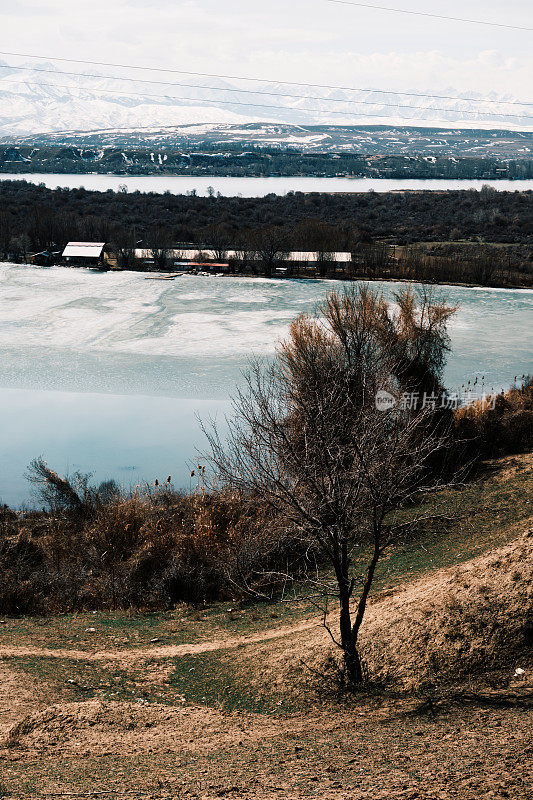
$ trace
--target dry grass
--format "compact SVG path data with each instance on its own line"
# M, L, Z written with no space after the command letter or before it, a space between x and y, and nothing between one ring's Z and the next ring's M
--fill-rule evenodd
M96 490L85 493L95 501L58 506L50 512L15 513L5 509L0 512L0 570L4 576L0 588L0 613L14 616L24 614L47 614L94 609L167 609L181 602L201 603L233 597L235 578L265 566L275 570L289 547L288 537L280 536L265 510L256 503L231 492L202 490L185 495L167 485L136 492L133 496L114 495L101 502Z
M519 540L459 567L446 570L430 579L418 582L371 609L364 631L363 648L372 675L385 682L396 682L407 688L417 688L502 673L512 674L516 666L523 666L521 659L530 660L533 641L533 523L531 531Z
M405 691L441 691L452 685L470 683L508 685L517 666L529 673L533 665L531 650L533 642L533 520L531 531L516 541L457 567L448 568L401 588L370 606L361 633L361 647L372 685ZM304 685L321 688L317 677L306 670L305 664L327 677L324 666L328 659L339 657L325 631L317 627L254 653L247 653L249 671L253 673L253 662L262 663L260 683L271 675L277 685L286 682L298 693ZM333 613L329 619L333 629L336 621Z

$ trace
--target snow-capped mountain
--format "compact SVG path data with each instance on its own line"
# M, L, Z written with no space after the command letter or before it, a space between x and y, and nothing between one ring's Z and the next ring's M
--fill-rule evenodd
M527 107L514 104L514 98L498 96L463 99L452 89L443 93L454 99L434 98L381 92L316 89L264 83L255 85L210 78L201 81L185 76L176 81L147 82L100 76L88 67L86 74L76 73L66 65L62 70L49 63L28 63L17 69L0 61L0 136L66 131L104 129L160 127L204 123L242 124L249 122L268 121L301 125L322 124L337 125L372 124L457 127L474 129L487 128L533 130L533 117Z

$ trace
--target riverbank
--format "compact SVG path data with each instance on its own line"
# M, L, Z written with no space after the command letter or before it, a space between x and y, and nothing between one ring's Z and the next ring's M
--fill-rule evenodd
M479 283L445 280L428 280L404 277L402 273L391 272L386 275L370 276L363 273L351 275L344 273L333 275L302 274L290 275L282 274L264 275L251 271L234 271L230 269L223 272L213 272L211 263L207 262L199 269L188 269L185 264L180 272L175 272L174 266L169 272L160 269L154 271L153 267L141 265L134 270L108 269L95 269L88 267L65 264L49 265L63 269L87 271L94 273L102 273L106 272L123 273L131 272L144 274L146 280L171 281L185 277L198 277L227 278L259 280L269 279L287 282L302 282L353 283L357 282L378 283L410 283L414 285L445 286L474 289L525 290L533 290L533 275L522 283L511 284L501 282ZM29 263L4 262L20 267L41 270L51 268Z
M185 271L179 274L168 274L164 272L155 274L147 268L138 270L146 273L154 279L161 280L172 280L179 277L193 276L227 277L235 278L262 279L267 278L285 281L317 281L351 283L357 282L378 283L410 283L414 285L443 286L452 286L461 288L480 289L523 290L533 290L533 275L523 283L509 284L501 282L479 283L445 280L428 280L404 277L402 273L395 274L392 270L389 275L369 276L363 273L350 276L342 273L333 276L305 275L300 274L286 276L278 274L267 276L249 272L235 272L230 270L223 273L210 273L203 270L197 271ZM208 263L204 266L209 270L210 266Z

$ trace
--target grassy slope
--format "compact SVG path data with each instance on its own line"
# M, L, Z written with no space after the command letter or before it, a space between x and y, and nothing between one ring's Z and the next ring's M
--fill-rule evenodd
M377 597L383 592L444 567L463 562L515 538L524 527L523 523L531 514L531 497L533 493L533 455L510 457L487 463L484 472L475 482L438 494L420 510L435 515L436 519L422 534L416 547L398 547L384 558L378 570L372 596ZM251 602L229 602L207 605L199 608L182 605L169 612L138 613L134 612L101 612L59 615L54 617L28 617L0 619L0 649L14 645L42 646L48 649L69 647L90 650L128 649L148 646L156 638L160 644L177 644L205 641L231 635L251 634L275 627L295 623L316 614L314 607L304 599L296 604L281 603L259 604Z
M195 705L203 706L201 719L188 742L196 742L206 714L222 711L251 712L260 725L276 725L280 715L285 719L275 741L259 744L255 750L226 750L215 736L213 761L194 751L187 757L159 749L161 737L153 745L155 749L134 755L121 751L118 745L105 745L108 727L100 735L102 753L94 756L89 752L58 759L33 754L29 761L19 749L0 752L0 771L7 785L26 797L46 786L48 791L102 787L112 773L115 786L135 778L139 786L152 787L155 773L166 779L185 781L189 770L198 769L209 775L214 768L222 785L228 781L223 764L232 764L237 771L279 756L294 760L294 740L302 750L318 732L283 733L284 727L298 724L291 712L310 710L309 698L295 696L275 674L277 653L285 660L291 639L179 657L129 660L126 654L143 646L154 646L201 641L251 633L301 621L315 613L311 605L303 601L297 605L278 604L223 603L200 609L181 607L169 613L144 614L108 613L65 615L49 619L37 618L9 619L0 625L0 650L15 646L101 650L117 649L125 654L122 661L81 661L73 658L5 657L0 661L0 674L15 687L23 687L28 697L12 708L7 695L0 705L0 733L36 709L71 703L82 712L87 701L114 701L130 715L132 708L152 709L158 720L166 706L170 715L192 713ZM432 503L432 513L445 516L423 534L418 549L397 548L381 566L374 593L374 602L392 589L446 567L459 564L516 538L528 527L533 473L533 457L519 456L490 463L482 477L473 484L440 494ZM344 739L333 732L327 734L333 764ZM287 777L281 758L273 773L281 783ZM75 723L58 721L62 736ZM303 768L302 779L306 785L315 780ZM397 735L397 726L392 727L384 747ZM328 772L322 785L322 797L332 776ZM238 718L244 727L252 724L246 715ZM416 745L420 732L407 734ZM233 718L222 717L223 730ZM399 754L403 744L400 736L397 746ZM174 720L171 735L177 730Z

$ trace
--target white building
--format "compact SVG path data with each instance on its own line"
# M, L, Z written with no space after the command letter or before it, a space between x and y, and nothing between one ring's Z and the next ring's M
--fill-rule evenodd
M62 255L63 259L69 264L74 264L86 266L95 266L104 265L106 258L106 243L78 242L69 242L65 248Z

